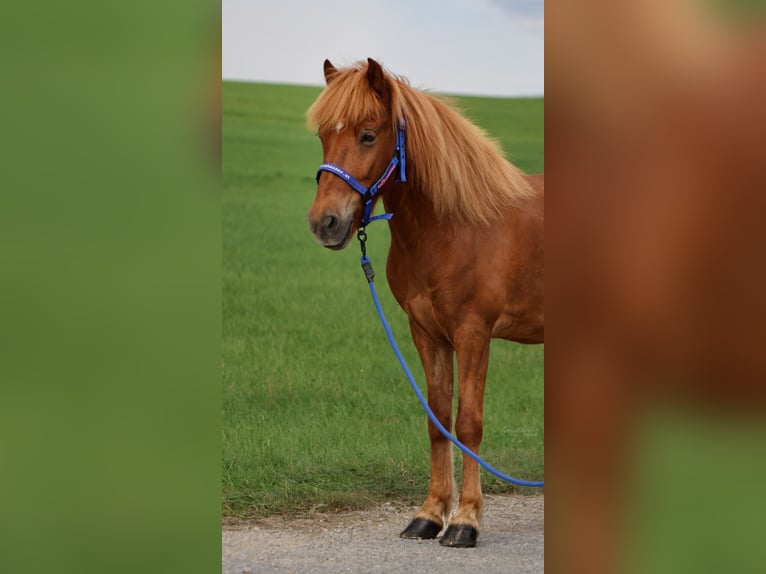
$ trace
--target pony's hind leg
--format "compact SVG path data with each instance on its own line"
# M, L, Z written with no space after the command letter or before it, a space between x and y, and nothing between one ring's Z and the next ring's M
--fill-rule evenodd
M458 335L455 342L458 366L458 393L459 401L457 418L455 427L458 440L477 455L483 435L483 404L484 390L489 358L490 336L479 331L464 329ZM448 528L440 541L442 545L456 547L472 547L476 545L481 518L483 501L478 462L463 453L463 482L457 512L450 520Z
M430 539L435 538L442 529L450 513L453 499L453 469L451 444L429 420L428 427L431 449L430 481L427 498L415 517L399 536L403 538ZM411 322L412 335L422 361L426 375L429 405L440 422L447 428L451 428L453 388L453 350L449 342L435 341L415 323Z

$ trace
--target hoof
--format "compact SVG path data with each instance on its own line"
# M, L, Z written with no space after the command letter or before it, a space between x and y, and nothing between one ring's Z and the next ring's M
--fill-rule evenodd
M477 542L478 534L478 530L470 525L460 524L449 525L444 535L440 540L440 544L444 546L465 548L470 547L475 547Z
M414 518L411 522L400 535L401 538L410 539L435 539L443 527L441 525L433 521L423 518Z

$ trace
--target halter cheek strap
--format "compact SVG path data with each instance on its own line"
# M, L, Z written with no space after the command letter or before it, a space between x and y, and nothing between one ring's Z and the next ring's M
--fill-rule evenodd
M397 127L396 140L396 145L393 157L384 171L383 175L373 184L369 188L365 186L340 166L332 163L324 163L319 166L316 176L317 183L322 172L327 171L341 178L357 192L361 195L364 202L364 213L361 226L364 227L371 222L380 219L390 220L394 215L388 213L371 217L374 197L388 180L398 167L399 173L397 181L406 182L405 124L403 119Z

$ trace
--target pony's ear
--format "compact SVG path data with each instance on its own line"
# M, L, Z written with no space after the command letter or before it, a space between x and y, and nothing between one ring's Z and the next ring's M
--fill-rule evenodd
M383 101L387 101L389 94L389 88L385 74L382 68L378 62L371 58L368 58L367 78L370 86L379 96Z
M338 71L330 61L327 58L324 62L324 74L326 82L328 85L337 73Z

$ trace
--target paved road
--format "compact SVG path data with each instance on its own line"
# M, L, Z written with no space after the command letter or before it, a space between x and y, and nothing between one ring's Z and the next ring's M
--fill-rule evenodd
M318 513L309 518L287 519L275 518L253 524L225 525L222 534L222 574L321 573L364 573L437 572L444 574L475 572L482 574L502 573L535 574L544 572L543 550L544 546L543 522L544 496L486 496L485 501L485 516L478 546L472 549L442 548L437 541L411 541L398 538L399 531L406 525L414 510L387 505L373 510L336 514Z

